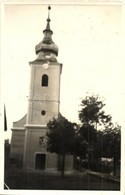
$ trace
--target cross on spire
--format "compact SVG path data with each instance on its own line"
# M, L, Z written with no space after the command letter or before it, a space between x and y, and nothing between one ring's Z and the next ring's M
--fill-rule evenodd
M50 20L51 22L50 18L50 14L51 6L49 4L48 9L48 14L47 23L46 30L50 30Z
M50 14L51 6L49 4L48 9L48 17L47 22L48 22L52 21L50 19Z

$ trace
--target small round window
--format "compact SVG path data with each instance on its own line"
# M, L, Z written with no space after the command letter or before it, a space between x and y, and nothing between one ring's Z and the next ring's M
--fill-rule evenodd
M41 113L41 115L45 115L46 114L45 110L42 110Z

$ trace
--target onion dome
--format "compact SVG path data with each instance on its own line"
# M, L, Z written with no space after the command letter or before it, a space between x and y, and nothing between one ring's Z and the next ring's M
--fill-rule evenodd
M51 7L49 5L48 8L48 15L46 28L43 32L44 36L43 40L38 44L37 44L35 48L36 52L36 54L40 53L41 52L48 53L48 52L56 55L57 57L58 55L58 46L53 42L52 37L53 32L50 28L50 20L51 22L50 17L50 11Z

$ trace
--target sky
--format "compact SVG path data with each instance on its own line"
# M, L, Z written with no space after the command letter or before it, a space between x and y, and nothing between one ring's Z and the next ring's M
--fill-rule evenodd
M81 109L80 105L82 100L88 95L94 94L105 100L105 108L106 113L111 115L114 123L116 122L124 128L125 98L125 61L124 54L125 48L124 27L125 15L120 5L113 5L69 4L53 4L51 7L50 17L51 21L50 25L53 32L53 40L59 48L58 62L63 63L63 68L61 77L60 100L60 111L69 121L78 122L78 111ZM47 4L6 4L4 7L2 31L2 72L4 101L6 106L8 129L6 136L10 136L10 128L12 127L12 123L20 119L26 114L28 106L29 80L30 73L29 62L36 59L35 51L35 47L43 38L43 31L46 26L46 21L48 13Z

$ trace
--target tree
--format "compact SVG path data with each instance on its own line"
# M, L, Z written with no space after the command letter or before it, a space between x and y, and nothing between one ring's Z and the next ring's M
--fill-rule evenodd
M82 100L81 105L82 108L81 109L79 112L79 118L82 124L80 128L80 134L85 143L85 139L86 140L88 144L87 148L86 153L88 157L88 169L89 167L90 162L94 162L99 157L98 152L98 138L97 133L98 135L97 128L103 128L108 125L111 125L111 117L110 115L106 115L104 111L102 110L105 105L99 98L98 96L93 96L93 95L91 96L86 96L85 99Z
M10 146L9 139L5 139L7 140L4 140L4 156L5 164L5 168L8 168L9 164L9 158L10 150Z
M118 163L118 162L121 158L121 127L118 125L114 126L113 124L113 126L109 128L104 130L102 135L102 139L101 139L102 141L101 146L102 150L101 153L102 157L111 158L113 158L113 172L115 176L116 174L116 166Z
M95 126L89 125L82 125L80 129L81 135L84 141L85 139L87 142L87 150L86 152L88 157L88 161L90 162L92 161L93 163L96 157L96 155L97 147L96 149L97 137L97 132L95 128L93 127ZM88 163L88 167L89 169L89 165Z
M79 118L82 124L81 125L79 134L80 134L82 142L80 143L86 142L86 151L84 150L82 151L87 153L88 155L88 166L90 163L90 161L93 162L99 159L98 158L104 157L109 158L109 157L114 159L114 173L116 169L116 163L117 159L120 159L120 127L118 126L114 126L112 122L112 118L110 115L106 115L103 109L105 105L100 99L98 96L92 96L88 97L88 95L83 101L82 99L81 105L82 107L79 113ZM81 148L82 148L82 144L81 143ZM88 142L88 147L87 145Z
M76 124L70 122L65 118L61 116L58 117L60 118L54 119L47 124L48 128L47 137L48 137L47 142L47 150L53 153L54 152L60 155L62 155L62 176L64 175L65 161L65 155L68 154L73 154L75 150L75 140L76 128Z
M79 112L79 118L82 124L87 125L91 125L95 127L97 131L97 126L99 123L100 127L101 125L105 126L108 125L106 124L111 125L111 117L110 115L106 115L104 111L101 109L106 105L102 102L104 101L99 100L99 97L97 96L93 96L94 95L90 96L86 96L84 100L82 100L81 105L82 108L81 109Z

